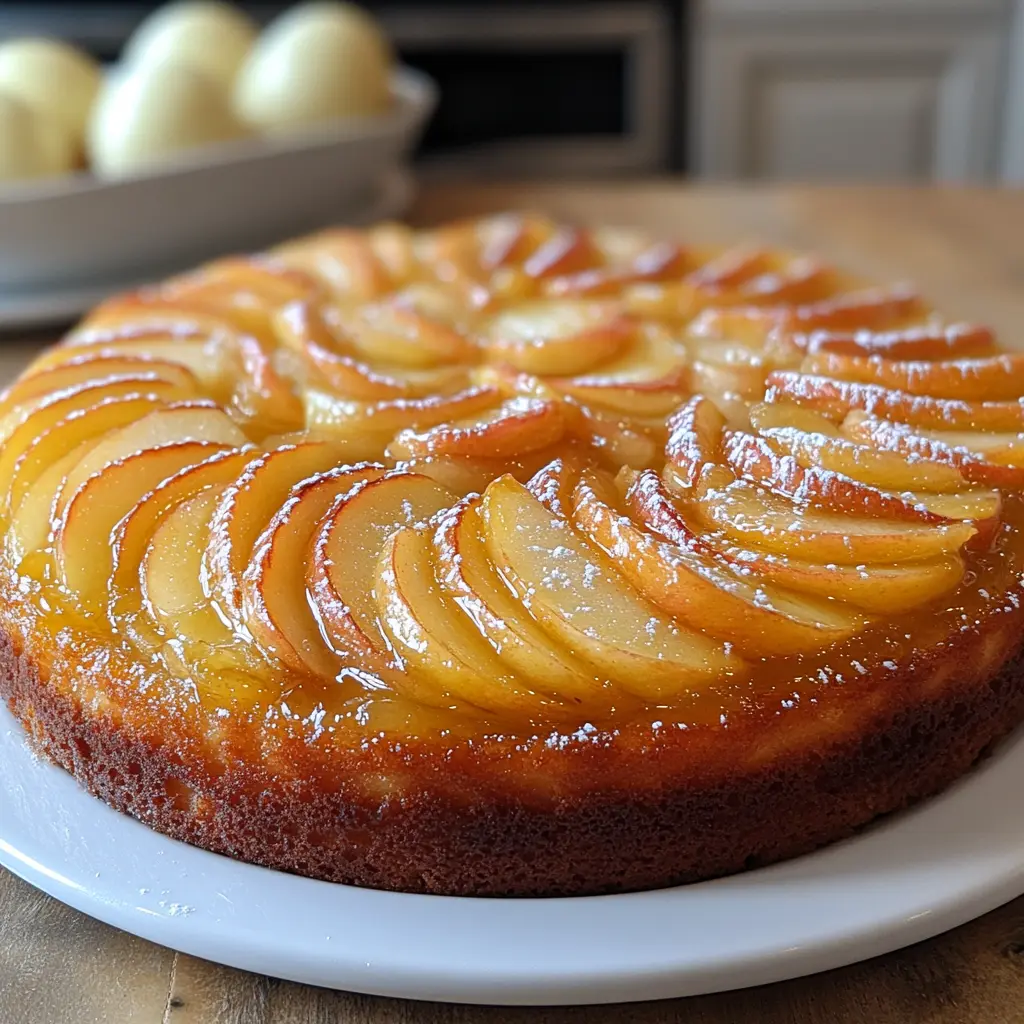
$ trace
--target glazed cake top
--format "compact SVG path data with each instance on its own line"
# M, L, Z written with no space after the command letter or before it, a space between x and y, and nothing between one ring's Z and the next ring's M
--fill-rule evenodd
M985 327L946 321L909 287L868 287L815 259L757 247L709 250L649 239L627 230L577 228L532 215L507 215L416 233L397 225L325 232L250 258L232 258L103 304L9 388L0 406L0 500L7 572L19 588L25 632L91 654L113 650L136 666L141 691L158 678L172 701L194 701L214 714L298 715L318 729L345 720L361 732L568 726L633 719L719 720L755 704L784 702L824 680L897 664L918 646L975 625L1017 585L1024 356L1002 353Z

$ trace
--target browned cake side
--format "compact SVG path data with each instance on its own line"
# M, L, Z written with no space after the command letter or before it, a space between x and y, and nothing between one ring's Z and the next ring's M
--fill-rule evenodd
M896 675L862 679L855 692L788 712L784 722L649 743L635 735L556 752L539 744L510 771L496 749L420 749L415 755L389 747L326 762L312 751L292 750L294 775L284 778L257 761L237 762L216 778L180 746L171 723L160 747L140 737L112 706L101 717L78 703L105 680L92 677L77 695L45 681L29 659L17 656L10 635L0 633L0 689L38 748L111 806L178 840L257 864L335 882L437 894L504 896L580 895L648 889L723 875L809 852L947 787L1024 718L1024 662L1017 656L1023 616L1018 610L952 642L948 649L916 657ZM403 784L376 798L353 787L317 785L328 771L357 780L403 774ZM561 773L565 791L553 796L548 787ZM867 698L873 688L887 693L884 701ZM448 766L439 780L438 762Z

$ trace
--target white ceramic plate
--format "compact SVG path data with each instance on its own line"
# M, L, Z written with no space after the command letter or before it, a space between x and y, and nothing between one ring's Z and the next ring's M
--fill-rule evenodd
M278 139L253 139L208 146L182 153L179 159L146 173L116 181L105 181L83 174L7 186L0 190L0 293L82 288L121 276L151 274L169 265L188 266L221 252L256 249L271 242L318 227L334 212L371 200L384 174L407 156L416 143L436 104L436 90L429 78L409 69L398 69L393 80L394 110L385 116L361 119L314 134Z
M84 285L7 293L0 287L0 334L66 324L75 320L102 300L118 292L130 290L188 268L192 264L171 263L142 276L133 273ZM372 195L350 207L325 210L323 218L313 228L344 224L362 226L401 216L408 209L415 192L415 182L411 172L403 168L393 168L386 172ZM270 241L278 241L289 236L283 235Z
M954 927L1024 893L1024 736L1020 731L978 769L940 797L838 845L788 863L707 883L647 893L593 898L540 900L455 899L373 891L319 882L247 865L166 839L87 795L68 774L38 760L26 746L19 726L4 709L0 714L0 863L38 887L87 914L163 945L224 964L321 986L399 997L493 1004L565 1004L656 999L757 985L829 969L902 947Z

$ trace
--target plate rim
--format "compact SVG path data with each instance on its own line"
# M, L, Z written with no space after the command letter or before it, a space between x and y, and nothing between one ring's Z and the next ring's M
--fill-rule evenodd
M169 839L93 798L62 770L39 760L5 707L0 710L0 823L0 864L73 908L153 942L226 965L299 982L381 996L491 1005L576 1005L653 1000L743 988L817 973L903 948L965 923L1024 893L1024 794L1016 783L1024 769L1024 728L1002 742L993 754L945 792L850 839L781 864L690 886L614 896L511 900L410 895L338 885L261 868ZM940 851L929 830L981 821L985 849ZM772 923L774 946L743 935L719 933L739 914ZM704 920L695 955L682 959L674 943L686 915ZM877 910L842 930L829 916L829 903L862 914L865 894L875 893ZM925 857L901 868L891 852L916 832ZM153 902L148 885L133 894L132 858L154 874L145 877L169 899ZM641 930L658 921L672 941L649 956ZM525 945L501 949L503 928L520 937L540 933L540 948L532 957ZM559 926L578 943L552 956ZM1003 804L985 809L986 795L1007 801L1021 813L1007 813ZM864 859L876 858L885 868L859 876ZM86 823L84 836L73 836L67 822ZM608 934L618 960L607 964ZM240 911L228 894L247 897ZM103 852L104 845L118 852L112 863ZM39 823L39 806L54 811ZM290 926L288 949L279 944ZM396 920L407 932L385 926Z

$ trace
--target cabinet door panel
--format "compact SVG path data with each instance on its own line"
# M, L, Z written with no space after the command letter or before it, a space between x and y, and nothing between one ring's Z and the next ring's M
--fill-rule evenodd
M889 180L981 180L991 175L997 160L997 118L1004 45L997 25L969 21L936 28L934 18L918 30L903 20L886 31L833 24L829 29L803 24L789 33L739 23L705 26L698 45L691 148L697 172L705 176L860 181Z
M866 180L898 176L924 177L930 173L935 147L935 115L936 93L934 78L894 70L866 80L861 69L830 69L820 76L812 74L769 78L753 108L754 124L748 156L751 173L773 179L793 179L810 176L820 179Z

